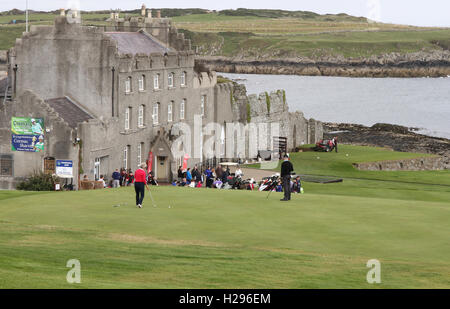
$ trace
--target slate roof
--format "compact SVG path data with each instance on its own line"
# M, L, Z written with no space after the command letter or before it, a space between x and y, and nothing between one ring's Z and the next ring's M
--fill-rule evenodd
M45 102L49 104L69 125L72 128L76 129L78 124L93 118L91 115L82 109L67 97L61 97L63 98L58 98L45 100Z
M106 35L113 39L118 43L118 47L119 53L124 54L132 54L134 55L140 53L146 54L157 53L167 53L171 51L171 49L166 47L153 38L149 35L144 34L140 32L105 32L105 36Z

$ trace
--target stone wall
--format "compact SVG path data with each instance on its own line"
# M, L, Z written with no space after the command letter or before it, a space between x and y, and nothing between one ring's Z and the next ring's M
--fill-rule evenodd
M385 161L376 162L354 163L353 166L359 170L374 171L414 171L435 170L439 170L450 169L450 157L435 156L433 157L426 157L420 158L399 160Z
M301 111L291 112L290 113L284 90L278 90L270 93L266 92L258 95L249 95L248 100L249 110L248 119L252 123L256 123L279 124L279 134L270 133L272 129L268 127L266 131L258 134L262 134L266 135L267 141L269 147L272 143L270 136L280 136L288 138L288 151L291 151L297 147L308 143L313 144L317 141L323 138L323 127L321 122L313 119L306 119ZM258 147L259 150L268 150L263 143L262 148Z
M49 157L62 160L72 160L74 163L74 180L78 178L77 170L78 160L78 147L73 142L76 137L76 133L59 115L56 111L34 93L30 91L26 91L14 101L8 102L3 106L0 105L0 154L5 155L11 155L13 158L13 177L7 177L0 176L0 189L13 189L22 180L29 176L34 172L43 171L44 158ZM44 118L46 132L44 136L45 147L42 153L11 151L11 117L23 117Z

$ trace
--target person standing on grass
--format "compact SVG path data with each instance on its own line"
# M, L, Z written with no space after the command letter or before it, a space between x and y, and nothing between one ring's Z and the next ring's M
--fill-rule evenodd
M291 199L291 172L293 172L294 171L292 163L289 160L289 155L285 153L284 157L284 161L281 166L281 176L283 183L284 198L280 200L283 201L290 201Z
M120 185L121 174L120 174L118 169L116 169L114 173L112 175L113 182L112 185L113 188L117 188L121 186Z
M145 171L146 167L146 163L140 164L140 168L135 171L134 176L135 181L134 186L135 184L136 200L136 206L140 208L142 208L142 204L144 199L145 189L145 187L148 191L149 189L147 182L147 176Z

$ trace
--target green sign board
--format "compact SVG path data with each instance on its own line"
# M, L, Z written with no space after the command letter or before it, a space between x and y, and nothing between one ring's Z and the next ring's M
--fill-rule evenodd
M38 152L44 152L44 120L39 118L16 117L12 117L11 121L12 141L11 146L13 151Z

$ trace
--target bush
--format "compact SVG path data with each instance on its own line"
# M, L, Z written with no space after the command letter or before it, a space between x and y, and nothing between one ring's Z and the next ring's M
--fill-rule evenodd
M17 188L18 190L31 191L54 191L55 183L59 182L59 178L56 177L51 175L40 172L41 173L35 173L27 179L24 181L18 184Z

